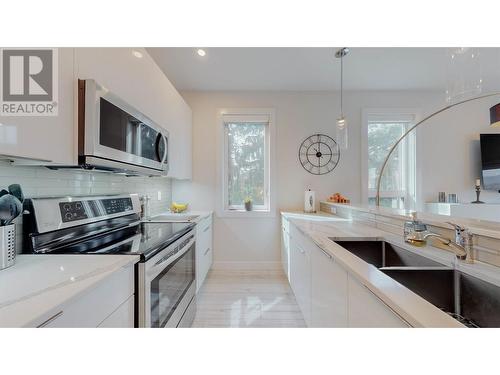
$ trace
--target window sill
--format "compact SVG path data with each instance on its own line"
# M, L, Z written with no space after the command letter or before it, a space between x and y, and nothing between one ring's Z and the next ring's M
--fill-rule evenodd
M217 217L228 218L255 218L272 217L276 217L276 212L268 210L254 210L250 211L242 210L225 210L217 213Z

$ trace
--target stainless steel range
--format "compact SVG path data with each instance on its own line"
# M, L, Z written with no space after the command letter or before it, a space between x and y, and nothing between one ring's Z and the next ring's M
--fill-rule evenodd
M185 327L190 326L195 314L195 242L194 223L140 223L140 200L136 194L120 195L121 196L42 198L36 198L25 201L27 213L24 218L25 248L33 253L54 254L121 254L140 255L140 260L136 269L136 327Z

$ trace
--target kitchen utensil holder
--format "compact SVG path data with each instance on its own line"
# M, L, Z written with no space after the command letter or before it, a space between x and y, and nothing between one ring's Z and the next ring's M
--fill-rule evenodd
M15 240L15 224L9 224L11 225L1 226L0 229L0 270L7 268L14 265L16 257Z

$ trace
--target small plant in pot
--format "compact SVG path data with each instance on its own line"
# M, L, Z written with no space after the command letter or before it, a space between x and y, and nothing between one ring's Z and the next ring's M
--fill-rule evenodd
M245 210L248 211L252 211L252 198L250 197L246 197L244 201Z

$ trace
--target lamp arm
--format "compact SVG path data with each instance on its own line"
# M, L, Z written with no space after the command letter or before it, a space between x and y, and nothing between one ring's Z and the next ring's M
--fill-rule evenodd
M427 116L418 122L406 131L396 142L391 148L382 165L377 179L376 204L378 208L380 205L380 191L383 174L388 163L390 157L397 147L402 141L405 137L420 125L431 118L439 114L459 105L469 102L489 97L500 95L500 92L494 92L486 94L480 96L464 100L447 106L442 108L435 112Z

